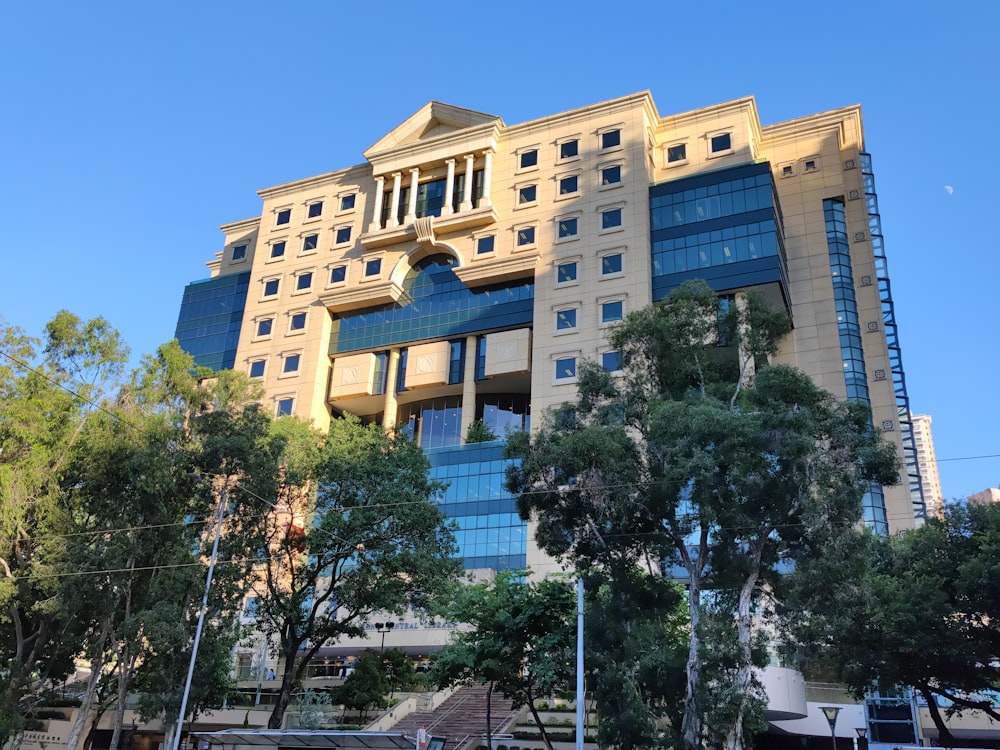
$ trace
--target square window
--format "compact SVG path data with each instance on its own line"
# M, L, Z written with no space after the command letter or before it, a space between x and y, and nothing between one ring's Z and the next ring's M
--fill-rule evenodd
M576 377L576 357L566 357L557 359L555 365L555 375L556 379L567 379Z
M619 227L622 225L622 208L615 208L602 211L602 229L609 229Z
M789 176L793 174L793 169L791 165L786 165L782 167L782 176Z
M284 256L286 247L286 241L279 241L272 244L271 247L270 257L273 259L279 258Z
M318 234L311 234L304 237L302 251L306 252L314 250L318 247Z
M537 149L530 150L521 152L519 156L519 165L521 169L537 166L537 158L538 154Z
M557 283L562 284L577 281L577 262L573 261L559 264L557 267Z
M307 218L314 218L322 216L323 202L319 201L308 205Z
M561 310L556 313L557 330L564 330L577 328L577 308L569 308L569 309Z
M579 191L578 175L573 175L559 179L559 195L565 195L575 193Z
M259 337L269 336L272 332L273 322L273 318L265 318L258 321L256 335Z
M312 284L313 272L306 272L298 275L296 282L296 287L297 291L308 290Z
M287 374L298 372L299 368L301 354L292 354L285 357L284 359L282 371Z
M558 237L559 239L577 236L578 231L578 219L575 217L560 219L558 223Z
M350 243L352 227L343 227L336 230L335 240L336 244Z
M602 352L601 359L602 368L608 372L615 372L621 369L621 356L619 352L616 351Z
M621 321L623 317L623 301L617 299L616 301L606 302L601 304L601 323L611 323Z
M374 258L365 262L365 269L364 273L365 277L379 276L381 269L381 258Z
M494 252L495 246L495 235L486 235L488 236L478 237L476 244L476 254L486 254Z
M246 258L247 248L247 244L241 244L233 247L232 254L232 258L233 262L243 260Z
M578 141L574 139L575 140L565 141L559 145L559 159L568 159L578 156Z
M527 185L518 189L518 204L522 205L535 202L537 198L537 185Z
M294 398L283 398L278 400L277 405L277 416L289 416L293 413Z
M336 266L331 269L330 278L330 283L332 284L341 283L346 281L346 275L347 267L343 265Z
M252 378L260 378L264 376L265 368L265 360L261 359L250 362L249 376Z
M282 209L277 212L276 221L276 225L287 225L290 221L291 209Z
M814 171L817 167L815 160L807 160L804 165L806 171Z
M292 331L304 330L306 322L306 312L299 312L292 315L290 319L289 329Z
M264 282L264 291L263 293L265 297L275 296L278 294L280 279L269 279Z
M601 170L601 184L604 186L612 185L621 183L621 165L615 165L613 166L606 167Z
M616 130L607 131L601 134L601 148L605 150L621 145L621 133L620 129L614 129Z
M535 244L535 227L523 227L517 231L517 246L523 246Z
M731 150L731 133L725 133L711 137L711 149L712 153L716 153Z
M340 211L347 211L355 209L356 194L349 194L341 197L340 202Z
M668 163L683 161L687 160L686 149L686 144L676 144L678 145L669 146L667 150L667 159Z
M621 273L623 268L622 261L623 257L621 253L615 253L602 256L601 261L601 274L606 276L609 275Z

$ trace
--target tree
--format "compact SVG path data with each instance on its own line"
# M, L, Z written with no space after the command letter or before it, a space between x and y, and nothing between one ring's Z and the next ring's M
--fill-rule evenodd
M402 613L407 607L422 608L436 591L457 574L460 564L451 527L433 500L441 487L428 479L429 463L420 448L406 437L388 435L377 425L364 426L353 416L334 420L326 437L291 417L275 421L274 429L284 443L275 477L277 505L259 503L238 519L248 535L254 532L257 568L251 584L257 599L257 627L280 643L284 661L280 688L268 726L279 728L296 685L300 683L310 659L327 644L343 636L364 636L366 622L377 612Z
M353 671L346 677L344 683L336 691L337 699L347 709L360 712L362 723L367 717L368 710L374 706L381 705L389 688L389 682L378 656L370 651L365 651L356 660Z
M535 582L527 580L527 571L501 571L492 581L455 587L454 602L446 610L447 619L470 626L452 634L451 642L442 649L433 667L435 677L439 684L446 685L468 678L490 685L490 692L497 690L520 706L526 706L534 718L546 747L552 750L551 742L534 704L535 699L547 696L571 684L574 672L576 595L573 587L561 578L550 578ZM487 713L487 739L491 743L491 716Z
M706 591L730 616L733 665L722 674L731 681L723 722L712 722L725 736L712 738L728 748L743 748L746 723L752 728L763 710L763 691L755 679L755 627L762 604L781 587L780 563L804 563L825 538L822 529L850 527L861 520L861 498L872 482L896 482L896 453L875 435L866 405L839 402L794 368L768 364L789 324L786 314L772 310L755 294L740 295L732 305L721 299L703 282L689 282L655 305L636 312L609 334L609 344L621 354L622 377L614 377L591 364L580 368L577 401L555 412L529 444L514 444L522 460L509 471L508 486L518 494L521 517L538 519L537 541L551 554L568 555L580 570L632 565L652 571L677 567L687 584L690 622L682 730L684 745L695 749L707 741L704 636L711 632L703 621Z
M943 519L929 519L925 525L892 538L867 538L865 545L871 565L859 578L855 595L835 608L814 596L809 610L834 636L821 642L825 646L810 657L861 696L876 686L913 686L925 700L944 746L954 745L937 700L942 697L954 706L948 712L977 709L1000 722L1000 712L988 694L1000 691L1000 505L955 505L947 507Z

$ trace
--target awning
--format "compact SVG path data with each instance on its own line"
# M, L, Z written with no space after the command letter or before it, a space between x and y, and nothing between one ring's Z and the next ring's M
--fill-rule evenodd
M336 730L231 729L219 731L203 732L193 732L191 736L214 745L221 745L228 749L235 748L314 748L318 750L415 750L417 739L397 732L372 732ZM442 738L429 738L428 750L441 750L443 742Z

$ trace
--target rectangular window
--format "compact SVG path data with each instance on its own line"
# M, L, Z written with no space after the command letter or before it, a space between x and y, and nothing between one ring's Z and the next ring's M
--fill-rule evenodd
M264 290L263 295L266 297L276 296L278 294L280 281L279 279L269 279L264 282Z
M711 137L711 149L712 153L717 153L731 150L731 133L725 133Z
M817 169L817 162L814 160L806 160L804 166L806 171L813 171Z
M558 192L560 196L577 193L579 189L578 175L572 175L560 179Z
M602 229L606 230L622 226L622 208L615 208L602 211Z
M285 356L283 364L283 373L287 374L299 372L300 354L292 354Z
M476 244L476 254L486 254L494 252L495 248L495 235L486 235L478 238Z
M269 336L272 332L273 322L273 318L265 318L258 321L256 335L259 337Z
M365 277L379 276L381 269L381 258L374 258L365 262L365 269L364 273Z
M521 152L519 156L519 165L521 169L537 166L537 157L538 153L536 148L528 151Z
M537 198L537 185L529 185L518 188L518 204L522 205L536 202Z
M266 360L261 359L259 360L255 360L250 363L249 376L252 378L259 378L264 377Z
M687 160L686 149L686 144L676 144L678 145L669 146L667 150L667 159L668 163L683 161Z
M556 379L570 379L576 377L576 357L566 357L557 359L555 363L555 375Z
M517 246L523 246L535 244L535 227L523 227L517 231Z
M232 261L238 261L246 259L247 249L247 244L241 244L233 247L232 254Z
M563 284L573 282L577 280L577 262L573 261L559 264L557 267L557 284Z
M286 247L286 241L279 241L272 244L271 247L270 257L273 259L279 258L284 256Z
M576 328L577 324L577 308L569 308L563 310L557 311L556 316L557 330L566 330Z
M323 202L321 201L309 204L307 214L307 218L314 218L322 216Z
M614 301L601 303L601 322L606 324L621 321L623 317L623 301L618 300Z
M601 170L601 185L604 186L612 185L621 183L621 165L614 165L612 166L606 167Z
M291 209L282 209L277 212L276 219L276 225L280 226L283 225L287 225L290 221Z
M602 352L601 359L602 368L608 372L615 372L621 370L621 356L619 352L616 351Z
M352 193L341 197L340 202L340 211L344 212L346 211L353 210L355 207L356 196Z
M604 150L616 147L621 145L621 131L618 129L607 131L601 134L601 149Z
M303 240L303 246L302 248L303 252L306 252L314 250L318 247L318 234L311 234L305 236Z
M330 283L332 284L343 283L346 279L347 267L343 265L332 267L330 274Z
M621 273L623 268L622 263L622 253L615 253L602 256L601 261L601 274L605 276Z
M289 328L292 331L304 330L306 322L306 312L299 312L292 315L290 319Z
M562 239L576 236L578 232L578 220L575 216L568 218L559 219L558 226L558 238Z
M298 275L296 282L296 290L301 291L311 289L313 275L312 272L306 272Z
M278 400L277 405L277 416L288 416L292 415L294 403L294 398L283 398Z
M336 230L335 240L336 244L350 243L352 227L343 227Z
M578 141L574 139L574 140L565 141L559 145L559 159L568 159L578 156Z

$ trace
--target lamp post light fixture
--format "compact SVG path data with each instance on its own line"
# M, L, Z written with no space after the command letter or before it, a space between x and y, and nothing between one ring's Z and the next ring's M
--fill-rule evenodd
M857 733L856 746L859 750L868 750L868 745L866 738L868 731L867 727L858 727L854 729Z
M384 652L385 634L391 632L395 626L395 624L392 620L387 622L377 622L374 624L377 632L381 633L381 640L380 653Z
M836 750L836 738L835 729L838 715L841 709L840 707L825 706L820 707L828 722L830 727L831 735L832 749Z

